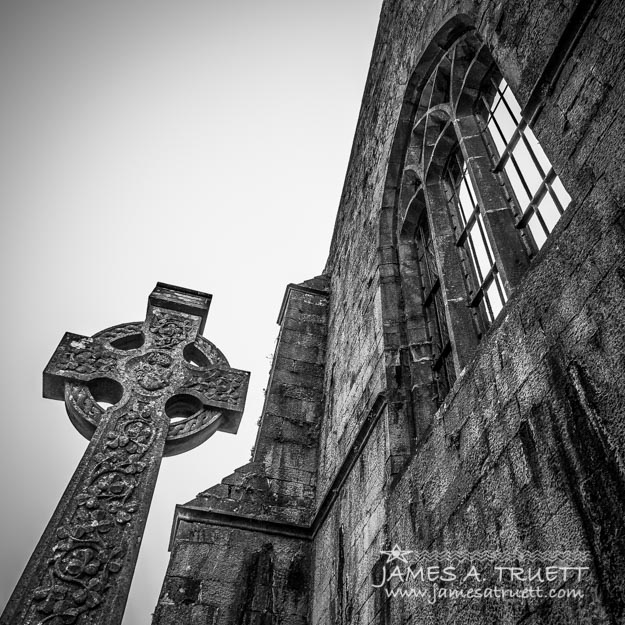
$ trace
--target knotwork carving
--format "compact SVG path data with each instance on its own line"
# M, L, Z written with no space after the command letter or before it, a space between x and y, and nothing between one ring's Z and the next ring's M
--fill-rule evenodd
M67 396L68 402L73 409L80 412L87 419L93 424L97 424L104 410L95 402L91 394L84 385L73 383L68 383L70 386L70 391Z
M178 423L174 423L169 426L168 437L173 438L183 435L190 432L198 431L221 417L221 411L209 410L203 410L203 411L184 420Z
M160 392L172 393L175 387L180 391L197 391L205 405L204 410L182 421L171 422L167 436L165 454L179 453L179 449L186 448L188 441L195 437L199 440L214 429L216 421L224 410L238 410L247 388L247 375L230 369L227 360L216 346L203 337L197 335L194 341L185 342L171 349L124 350L115 348L106 351L117 358L116 372L112 377L121 382L130 390L126 382L132 382L141 393L148 392L151 398ZM90 439L105 410L95 401L92 393L96 388L89 388L86 383L66 380L64 396L69 417L80 432ZM124 337L137 335L142 324L130 323L116 326L95 334L91 339L109 345ZM77 344L89 339L73 335L64 342L61 349L66 350L65 344ZM211 380L204 386L199 382L207 374ZM176 350L182 348L186 354L181 360L178 356ZM222 373L225 377L219 385L215 383ZM213 407L209 405L211 398L219 403ZM194 358L198 359L193 364L188 361ZM154 339L148 342L154 347Z
M150 329L152 336L153 343L160 348L168 349L172 348L187 338L193 327L191 320L180 314L176 315L167 313L155 312L151 320Z
M197 346L207 359L209 366L214 366L218 365L225 366L229 366L226 358L215 345L202 336L197 336L195 343Z
M185 380L199 381L206 373L228 375L234 371L216 347L198 335L204 325L210 301L208 294L159 283L150 295L145 323L118 324L89 338L66 331L42 376L44 397L64 401L68 415L79 431L91 441L0 620L10 625L91 625L102 622L120 624L162 456L183 453L206 440L218 430L236 433L241 415L249 374L239 370L240 402L211 402L196 390L185 391ZM208 386L220 389L215 379Z
M134 403L132 410L120 415L107 435L104 453L97 453L88 480L88 489L77 497L75 510L69 523L59 527L56 533L58 540L52 549L54 555L48 561L46 582L33 590L38 612L46 616L39 623L74 624L80 615L95 608L103 602L105 594L122 568L127 545L123 538L122 526L131 522L139 507L139 501L134 495L146 466L145 457L154 442L156 426L152 417L153 405L139 400Z
M92 337L98 339L103 342L110 343L121 338L134 335L141 333L143 324L140 322L131 322L112 327L97 333Z

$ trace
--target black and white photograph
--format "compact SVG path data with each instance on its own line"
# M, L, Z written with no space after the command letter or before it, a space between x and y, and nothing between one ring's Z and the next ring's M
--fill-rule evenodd
M164 0L98 3L88 0L5 0L0 3L0 160L3 438L0 459L0 625L621 625L625 620L625 124L625 7L615 0L347 0L343 2Z

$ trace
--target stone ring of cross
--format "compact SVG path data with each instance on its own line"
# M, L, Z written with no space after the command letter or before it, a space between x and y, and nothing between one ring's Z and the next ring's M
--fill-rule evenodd
M160 404L169 420L163 455L173 455L189 450L202 443L218 430L237 433L250 374L230 368L222 352L201 335L210 303L210 296L159 283L151 295L145 321L117 325L88 337L66 333L44 373L44 397L64 400L69 418L81 434L90 440L107 408L101 404L110 404L109 410L117 410L138 399ZM128 424L130 435L140 428L140 422Z
M66 623L120 623L153 493L162 456L180 453L199 445L218 430L236 433L242 415L250 373L230 368L222 352L201 336L212 297L208 294L158 282L149 297L145 322L121 324L88 337L66 332L43 374L44 397L63 400L72 423L91 441L0 619L1 624ZM97 402L110 403L106 409Z

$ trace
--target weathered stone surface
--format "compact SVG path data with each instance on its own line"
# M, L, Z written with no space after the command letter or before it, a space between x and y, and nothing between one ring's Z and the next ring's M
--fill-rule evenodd
M618 623L625 621L625 401L625 239L624 194L625 8L616 0L533 2L510 0L387 0L384 5L325 274L329 285L330 299L305 298L292 291L281 313L282 329L254 456L255 466L200 495L192 504L213 511L243 512L249 527L240 535L242 521L213 516L221 540L237 546L240 562L249 562L244 584L256 579L257 605L267 605L263 572L272 558L259 535L264 531L290 541L310 541L311 573L299 615L313 625L344 624L465 623L469 624ZM402 173L413 125L418 91L442 48L471 28L487 46L573 200L540 252L526 264L507 259L513 290L503 312L478 343L463 297L448 304L469 321L453 328L462 363L455 383L440 407L432 405L427 377L430 366L419 293L411 292L406 245L397 236ZM555 554L577 549L590 555L584 599L575 601L441 601L436 604L387 597L372 585L383 569L380 551L397 543L414 551L450 550ZM223 623L248 623L240 609L253 610L250 604L233 598L228 589L216 591L219 605L235 601ZM481 168L482 194L493 214L503 207L499 191ZM190 517L179 524L169 574L175 576L188 525L201 526ZM434 216L440 237L449 236L448 215ZM273 606L264 608L275 623L292 623ZM212 530L204 530L198 548L210 553ZM466 141L474 152L479 148L474 128ZM497 214L489 228L504 228ZM157 622L175 623L174 615ZM204 575L192 564L193 575Z
M308 623L312 533L311 524L315 501L319 425L324 405L322 392L328 304L327 279L320 277L288 287L278 321L281 327L252 461L187 503L177 507L172 538L170 563L153 620L160 625L178 624L189 618L190 610L210 606L212 618L221 624L239 623L301 625ZM181 574L189 583L200 584L202 591L193 601L193 608L177 599L176 590Z
M163 452L179 453L200 444L218 429L235 432L244 405L249 374L231 368L219 350L199 335L204 325L210 302L209 295L159 283L151 294L145 322L116 326L89 338L67 333L44 371L44 397L64 400L72 422L91 441L0 620L3 624L68 623L120 624ZM199 587L181 580L175 594L182 604L190 604ZM101 400L115 404L105 410L96 402Z
M414 424L406 423L405 433L419 432L412 458L401 468L399 481L387 479L393 467L388 455L405 458L405 451L394 441L388 421L387 445L370 469L386 480L381 496L385 510L378 523L379 545L399 542L413 549L455 548L558 549L572 544L592 551L596 604L543 605L530 614L498 613L494 606L466 606L461 617L442 608L430 612L414 603L395 601L391 607L364 595L355 601L360 622L497 622L606 622L623 617L622 595L625 583L622 500L623 407L620 389L623 373L622 265L624 240L622 226L622 130L616 102L623 99L625 83L613 68L623 66L623 8L615 2L587 3L592 14L570 51L555 49L575 9L575 3L461 2L399 2L385 2L326 273L331 276L332 288L325 388L332 391L340 411L324 413L318 495L322 499L367 413L362 410L363 392L351 392L352 380L369 376L372 366L387 393L410 406L397 381L404 343L402 305L411 295L403 291L392 232L394 201L393 177L396 128L401 130L402 102L408 77L435 34L452 17L464 14L477 29L523 105L528 100L552 54L558 55L564 67L549 95L543 96L533 127L575 202L525 275L498 323L492 328L433 420L413 405ZM345 589L367 588L380 551L373 550L365 560L351 559L363 545L351 520L368 490L360 488L352 494L344 485L333 511L315 538L316 562L328 561L348 535L356 543L343 565L314 580L312 623L343 622L328 606ZM382 297L373 311L367 307L382 288ZM581 149L595 164L577 161ZM375 324L363 332L363 319Z

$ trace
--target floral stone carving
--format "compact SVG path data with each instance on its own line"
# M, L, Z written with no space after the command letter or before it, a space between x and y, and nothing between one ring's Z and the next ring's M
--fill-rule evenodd
M209 295L159 283L152 293L145 322L114 326L89 338L67 333L44 371L44 397L64 400L70 419L91 442L0 619L1 624L120 624L162 455L180 453L201 443L219 429L235 432L243 408L249 373L231 369L220 351L199 335L207 315ZM193 354L209 366L200 366L185 359L191 345ZM97 403L103 400L115 404L106 410ZM175 406L175 414L168 414L169 406ZM170 417L177 418L170 428Z

